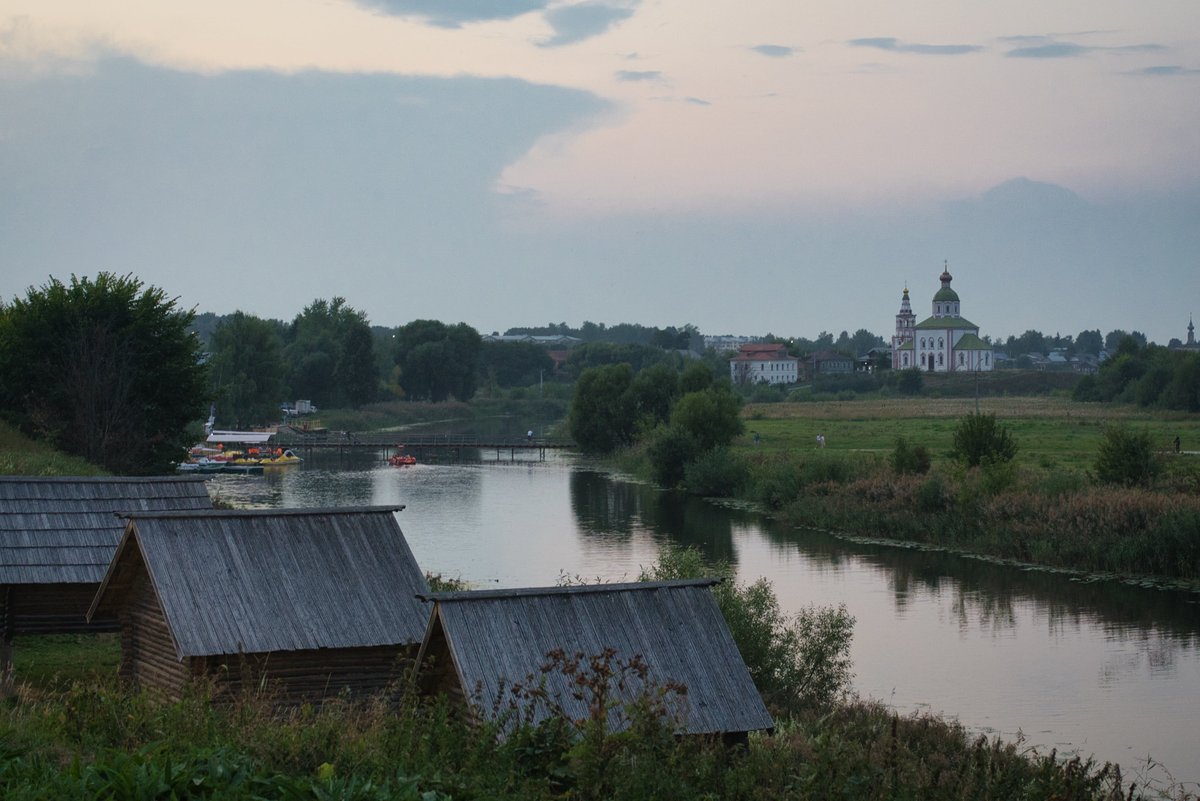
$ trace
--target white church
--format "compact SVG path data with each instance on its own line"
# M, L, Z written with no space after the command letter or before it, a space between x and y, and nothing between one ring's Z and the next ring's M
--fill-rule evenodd
M932 298L932 316L918 323L910 305L909 291L906 286L903 292L900 311L896 316L896 329L892 341L892 369L916 368L928 372L993 371L994 360L991 346L979 337L979 328L961 316L959 295L950 287L952 279L947 265L940 277L941 287Z

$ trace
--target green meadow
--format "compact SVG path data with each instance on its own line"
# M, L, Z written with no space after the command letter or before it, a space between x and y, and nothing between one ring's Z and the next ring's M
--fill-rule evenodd
M853 456L882 460L893 450L898 435L927 449L935 461L948 458L955 426L962 417L977 410L993 414L1012 431L1018 445L1017 466L1086 471L1093 464L1106 425L1119 424L1146 431L1163 454L1173 451L1175 437L1179 436L1183 450L1200 451L1200 417L1178 413L1156 413L1132 407L1082 403L1054 397L1020 397L982 398L977 402L972 398L915 398L907 399L858 400L811 403L747 404L743 411L746 432L736 443L739 450L757 449L769 453L803 453L818 450L816 436L821 433L826 439L825 451L830 455Z

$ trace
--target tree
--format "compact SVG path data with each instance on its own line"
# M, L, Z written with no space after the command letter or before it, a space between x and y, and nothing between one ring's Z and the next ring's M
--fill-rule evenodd
M1095 464L1097 478L1104 482L1126 486L1143 486L1149 484L1157 472L1158 465L1155 459L1153 446L1149 435L1146 431L1136 432L1122 426L1111 425L1105 428Z
M283 343L280 324L238 311L220 322L211 336L210 357L212 393L217 402L219 418L239 427L278 420L280 403L284 399L286 366L283 360Z
M319 405L336 407L366 403L375 399L379 390L379 378L374 355L374 337L364 314L347 305L343 297L335 297L329 301L317 298L298 315L286 332L285 358L291 369L288 382L294 396L314 400Z
M633 380L633 370L627 363L595 367L585 370L579 377L570 406L568 424L572 437L583 450L592 453L608 453L632 441L636 416L630 391Z
M554 363L545 347L536 343L524 342L483 342L480 354L480 376L488 376L494 373L496 383L499 387L506 388L536 384L543 376L551 373L554 367Z
M1104 339L1099 329L1081 331L1075 338L1075 344L1077 352L1094 356L1097 356L1104 346Z
M203 416L208 403L207 368L202 362L199 340L188 331L194 313L177 309L177 300L129 275L121 276L101 271L94 280L72 276L69 285L53 278L0 310L0 411L25 432L50 440L57 447L120 474L149 474L167 471L188 444L186 427Z
M953 434L953 447L951 453L954 458L965 463L969 467L1010 461L1016 456L1017 446L1008 428L997 421L993 413L982 414L972 413L961 419Z
M686 394L681 397L671 412L671 426L683 429L694 437L701 451L706 451L718 446L727 445L743 431L743 423L739 414L740 400L726 384L718 383L705 390Z
M395 361L400 369L399 383L409 399L441 402L453 398L462 401L469 400L475 393L483 344L482 339L476 330L464 322L451 326L435 320L415 320L396 330Z

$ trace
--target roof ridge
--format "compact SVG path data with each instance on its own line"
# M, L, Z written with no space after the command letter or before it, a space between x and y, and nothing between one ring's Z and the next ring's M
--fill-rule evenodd
M402 504L346 507L324 507L273 509L202 509L188 510L142 511L123 513L117 512L116 516L127 519L152 519L201 517L205 518L307 516L339 514L364 514L403 511L406 507Z
M605 583L561 586L437 592L416 596L422 600L442 602L449 601L464 601L543 596L599 593L640 590L672 589L690 587L707 587L724 582L722 578L701 578L646 582Z

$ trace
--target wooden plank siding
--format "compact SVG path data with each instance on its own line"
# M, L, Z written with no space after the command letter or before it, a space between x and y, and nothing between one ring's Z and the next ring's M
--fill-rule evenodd
M416 597L429 589L394 516L397 507L261 511L211 511L133 515L91 607L92 616L116 611L122 625L122 677L177 698L191 681L208 681L217 700L262 692L277 703L316 702L346 693L356 697L381 692L410 674L428 618L428 605Z
M666 582L444 593L426 596L436 604L418 660L418 680L424 690L438 693L455 684L454 694L468 700L475 714L489 719L510 708L512 683L540 683L567 715L576 720L587 716L587 701L574 698L571 678L554 667L548 655L557 650L586 659L613 649L614 663L640 659L648 668L647 686L628 675L627 701L646 689L674 684L686 686L686 694L676 699L680 734L736 734L773 727L773 722L758 693L709 588L711 581ZM531 711L536 721L552 714L542 703ZM622 725L612 715L610 726Z

